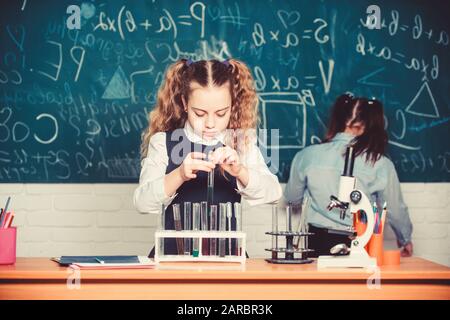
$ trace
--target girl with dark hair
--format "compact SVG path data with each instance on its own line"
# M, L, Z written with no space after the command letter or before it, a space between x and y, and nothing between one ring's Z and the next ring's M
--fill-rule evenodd
M254 85L254 81L249 69L243 62L233 59L224 61L212 60L195 61L182 59L169 66L164 81L159 90L155 109L149 113L149 127L143 132L141 148L142 166L138 188L134 191L134 204L139 212L160 214L162 205L167 206L165 229L175 229L171 204L179 203L183 208L183 202L196 202L207 201L207 183L208 173L214 170L214 193L213 203L240 202L242 196L252 205L274 202L281 198L282 192L277 177L270 172L256 143L256 130L258 115L258 101ZM166 239L165 244L165 254L176 254L176 239Z
M289 180L285 190L286 201L294 204L300 204L305 196L310 197L306 220L309 225L309 230L316 235L310 237L308 246L316 251L313 256L330 255L330 248L339 243L345 243L350 247L350 238L342 233L354 224L351 216L347 215L346 219L342 220L337 209L327 211L327 206L330 200L330 195L336 195L338 191L339 181L344 165L344 155L348 145L352 145L355 153L354 174L357 181L357 188L361 190L372 200L380 204L387 203L387 220L396 235L398 244L402 249L402 256L411 256L413 249L411 240L412 226L407 208L403 199L397 174L394 165L385 155L385 151L388 141L384 125L383 105L378 101L361 98L355 98L349 94L345 94L338 97L331 111L331 117L325 139L321 144L309 146L297 153L292 163Z

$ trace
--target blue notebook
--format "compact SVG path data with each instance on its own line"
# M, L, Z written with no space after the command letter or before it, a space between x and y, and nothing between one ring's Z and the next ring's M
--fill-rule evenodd
M52 260L56 261L61 265L69 265L75 263L102 263L106 264L129 263L140 263L138 256L62 256L59 258L53 258Z

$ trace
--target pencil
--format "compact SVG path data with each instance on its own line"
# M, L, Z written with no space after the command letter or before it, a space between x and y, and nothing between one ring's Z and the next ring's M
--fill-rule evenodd
M378 233L380 221L379 222L379 217L378 210L376 202L373 202L372 209L373 209L374 219L374 228L373 232L376 233Z
M11 197L9 196L6 203L4 210L5 214L6 213L10 202Z
M14 214L12 211L11 214L9 218L9 220L6 226L6 228L10 228L12 224L14 218Z
M384 231L384 226L387 213L387 204L388 203L384 202L382 214L381 221L381 228L380 233L383 233Z

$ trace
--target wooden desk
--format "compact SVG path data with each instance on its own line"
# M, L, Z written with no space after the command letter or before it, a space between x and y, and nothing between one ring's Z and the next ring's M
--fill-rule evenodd
M80 270L81 280L80 289L68 289L67 280L73 271L45 258L18 258L15 266L0 266L0 299L196 299L366 299L450 299L450 268L418 258L403 258L400 267L381 267L381 289L368 289L367 280L372 274L357 269L317 271L315 263L306 265L276 265L267 263L262 259L249 259L243 269L237 264L197 263L163 263L154 269L138 270Z

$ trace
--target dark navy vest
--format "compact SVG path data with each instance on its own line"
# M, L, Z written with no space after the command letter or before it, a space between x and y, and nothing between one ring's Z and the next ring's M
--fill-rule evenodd
M197 171L197 177L183 183L176 192L177 195L165 211L165 230L175 230L172 205L178 203L180 206L182 226L184 226L184 202L198 202L207 201L207 179L208 173L203 171ZM220 142L214 146L208 146L191 142L187 137L184 130L179 130L177 135L172 135L172 131L166 132L166 146L167 154L169 159L166 174L177 168L182 163L179 161L175 164L172 156L176 155L180 159L184 159L187 154L191 152L202 152L206 154L224 145ZM236 178L230 175L225 171L223 176L217 165L214 176L214 189L213 204L219 205L219 203L233 202L241 202L241 195L236 191L237 187ZM176 243L176 239L165 239L164 244L164 254L177 254ZM152 258L154 255L154 247L148 256ZM232 229L235 230L235 219L232 219ZM172 154L173 150L176 153Z

